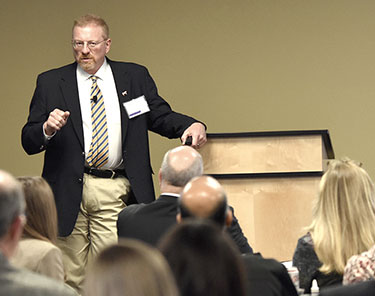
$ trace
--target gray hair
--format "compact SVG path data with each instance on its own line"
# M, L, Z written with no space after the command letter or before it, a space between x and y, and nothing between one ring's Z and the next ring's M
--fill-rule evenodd
M167 152L164 156L163 161L161 167L161 172L163 180L170 184L170 185L178 187L182 187L186 185L192 178L203 175L203 161L201 156L198 152L191 165L185 168L187 169L177 171L170 163L169 154L173 149Z
M24 213L25 209L25 203L24 194L21 186L19 182L15 180L13 176L3 171L0 171L0 238L2 238L7 232L10 226L16 217Z

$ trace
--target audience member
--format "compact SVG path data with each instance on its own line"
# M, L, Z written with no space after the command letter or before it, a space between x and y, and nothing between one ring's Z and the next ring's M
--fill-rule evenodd
M180 222L188 218L199 218L208 219L222 229L227 225L230 225L231 215L231 211L228 210L226 194L221 185L214 178L206 176L201 176L193 179L186 185L181 195L179 202L179 213L176 219ZM263 258L259 255L248 254L241 256L242 260L245 265L247 280L247 295L278 296L296 296L297 292L293 283L290 278L286 268L279 262L273 259L267 259Z
M375 280L370 280L372 281L368 281L346 286L342 286L328 287L329 288L323 290L319 295L322 296L365 296L374 295L375 293Z
M37 274L30 271L16 268L11 265L8 260L14 253L16 249L23 230L23 226L25 222L25 218L24 214L25 206L24 196L21 185L9 174L0 170L0 296L26 296L67 296L76 295L74 291L64 286L63 284L42 275Z
M299 270L300 285L307 293L311 286L312 279L316 278L320 289L330 285L341 284L345 265L350 257L367 250L375 244L375 202L374 185L367 172L352 160L346 159L342 160L334 160L329 163L328 169L322 178L318 197L313 212L313 220L308 229L308 233L299 239L293 258L293 263Z
M157 249L149 246L142 242L130 239L120 240L118 245L109 246L99 254L91 267L88 271L84 286L84 295L91 296L120 296L124 295L129 296L178 296L178 290L169 266L165 259Z
M61 250L55 245L57 237L57 213L53 194L51 188L43 178L39 177L19 177L18 179L23 187L26 203L26 211L27 221L24 229L23 236L14 255L11 259L11 263L18 267L23 267L56 279L64 282L64 270Z
M169 263L174 274L180 291L181 296L244 296L246 283L243 263L240 258L240 254L230 238L211 222L205 219L191 219L191 221L187 221L176 226L169 232L163 238L160 243L160 249Z
M168 151L165 155L159 172L160 196L156 201L148 204L136 204L128 206L120 213L117 224L119 237L138 239L155 246L164 233L172 226L176 224L176 218L178 203L178 198L181 191L186 184L191 178L202 175L203 171L203 163L201 155L194 149L188 146L181 146ZM237 245L241 253L252 253L252 249L243 233L238 221L234 216L232 207L230 215L233 216L232 222L227 230Z
M375 280L375 245L368 251L364 252L359 255L355 255L350 258L347 263L344 270L343 284L345 285L370 280Z

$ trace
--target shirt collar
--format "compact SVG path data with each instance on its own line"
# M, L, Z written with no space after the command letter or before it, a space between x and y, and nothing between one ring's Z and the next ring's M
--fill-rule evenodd
M177 197L177 198L180 197L180 194L165 192L164 192L160 195L165 195Z
M104 80L107 74L110 67L108 63L106 57L101 67L99 69L94 75L100 79L100 80ZM77 73L78 79L84 80L88 80L93 75L86 72L81 68L79 64L77 66Z

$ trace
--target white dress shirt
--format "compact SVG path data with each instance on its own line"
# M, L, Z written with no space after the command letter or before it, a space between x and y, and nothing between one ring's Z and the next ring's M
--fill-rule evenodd
M122 163L121 123L120 106L113 74L110 66L106 60L95 74L98 78L97 83L102 93L104 100L107 123L109 150L109 158L107 163L101 169L114 169L119 167ZM90 148L92 137L91 102L90 101L90 97L92 82L90 78L93 75L86 73L78 64L76 72L79 96L83 126L85 152L86 158Z

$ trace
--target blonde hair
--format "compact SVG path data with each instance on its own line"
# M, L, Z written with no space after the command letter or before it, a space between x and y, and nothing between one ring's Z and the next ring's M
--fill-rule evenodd
M345 265L350 257L365 251L375 244L375 201L374 184L366 171L353 161L348 159L330 161L327 172L323 175L320 185L319 195L313 213L313 221L309 228L312 236L315 251L322 264L320 271L324 273L336 272L343 275Z
M103 37L104 39L108 39L109 37L109 28L107 24L104 19L96 15L92 14L88 14L81 16L81 17L74 21L73 27L72 31L76 27L83 27L94 24L101 27L103 31Z
M128 239L121 239L119 244L110 246L103 250L98 256L91 267L89 267L85 282L84 291L84 295L91 296L169 296L177 296L179 295L174 278L167 262L158 250L139 241Z
M26 204L26 213L27 221L23 232L24 237L28 237L48 241L54 244L56 244L58 230L57 223L57 212L53 193L49 185L42 177L37 176L35 177L18 177L17 179L21 184L24 192Z

